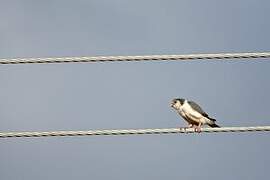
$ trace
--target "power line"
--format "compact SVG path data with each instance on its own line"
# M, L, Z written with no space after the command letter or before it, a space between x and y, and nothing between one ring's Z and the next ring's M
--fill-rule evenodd
M219 60L224 59L246 59L265 58L269 58L270 56L270 52L260 52L262 53L256 52L258 53L228 53L206 54L200 54L178 55L159 55L137 56L107 56L85 57L63 57L41 58L15 58L7 59L9 58L1 59L0 60L0 64L28 64L33 63L31 64L38 63L76 63L81 62L79 63L88 62L105 62L128 61L165 61L188 60L211 60L215 59Z
M195 132L194 128L167 128L165 129L137 129L115 130L100 130L78 131L61 131L39 132L4 132L0 133L0 138L26 137L35 137L66 136L106 136L127 135L132 135L153 134L167 134L188 133L198 133L196 132ZM245 132L266 131L270 131L270 126L256 126L252 127L232 127L210 128L203 128L201 129L201 133L206 133L233 132Z

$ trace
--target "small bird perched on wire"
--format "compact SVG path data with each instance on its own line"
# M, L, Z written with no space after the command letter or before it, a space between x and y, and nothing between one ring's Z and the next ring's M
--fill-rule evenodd
M207 125L211 127L221 127L216 124L216 119L209 117L207 113L196 103L192 101L189 101L185 99L180 98L176 98L171 101L171 107L175 109L179 115L183 117L188 123L188 127L190 128L194 128L196 132L201 132L201 126L203 125Z

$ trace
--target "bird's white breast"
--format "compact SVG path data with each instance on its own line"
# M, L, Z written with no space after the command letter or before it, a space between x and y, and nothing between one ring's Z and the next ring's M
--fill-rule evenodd
M192 109L192 108L187 102L183 102L185 103L180 107L180 114L183 116L187 117L187 118L197 122L200 122L203 118L203 116L198 112Z

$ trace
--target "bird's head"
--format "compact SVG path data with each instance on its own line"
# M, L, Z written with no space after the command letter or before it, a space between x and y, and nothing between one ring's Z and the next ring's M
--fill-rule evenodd
M171 107L172 107L177 110L178 109L184 104L185 99L180 98L176 98L172 100L171 103Z

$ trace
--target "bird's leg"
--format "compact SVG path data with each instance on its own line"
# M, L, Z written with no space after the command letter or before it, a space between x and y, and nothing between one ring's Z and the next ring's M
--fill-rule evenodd
M195 127L195 132L196 132L200 133L201 131L201 129L202 123L199 123L199 125Z

